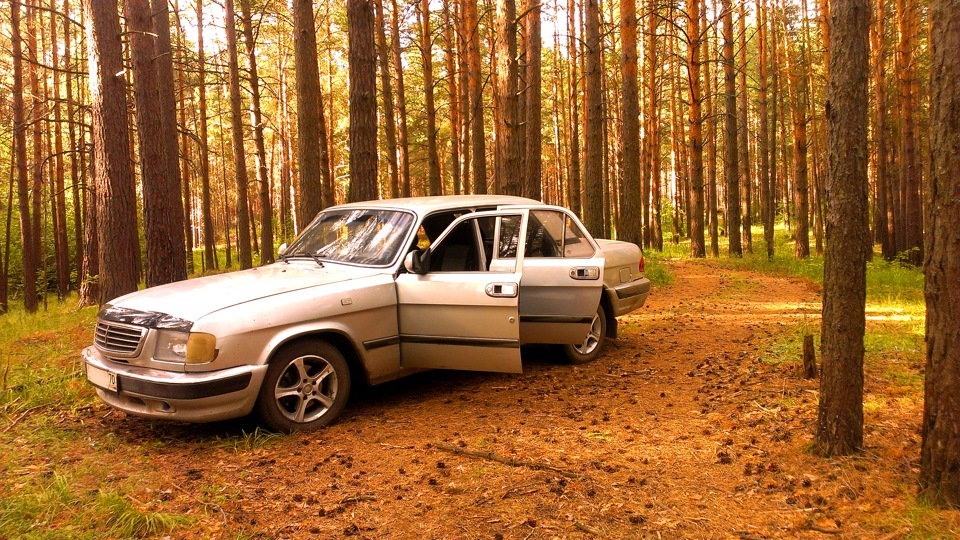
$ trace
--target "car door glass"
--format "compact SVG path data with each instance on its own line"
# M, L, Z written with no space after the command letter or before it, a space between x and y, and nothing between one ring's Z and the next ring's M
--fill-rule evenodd
M549 257L563 257L563 252L561 244L564 237L565 215L555 211L532 211L530 215L525 244L525 256L538 258Z
M437 243L430 248L430 272L471 272L478 271L511 272L515 270L521 223L521 216L516 215L508 216L480 216L460 222Z
M586 235L576 222L568 216L565 216L564 238L563 245L563 256L567 258L590 258L596 253L591 243L587 240Z

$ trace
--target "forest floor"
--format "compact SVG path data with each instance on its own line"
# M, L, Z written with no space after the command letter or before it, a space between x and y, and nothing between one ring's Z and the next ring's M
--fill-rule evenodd
M653 291L644 309L620 319L620 333L596 362L580 366L556 364L551 349L525 350L523 375L435 371L357 392L338 423L318 432L277 437L242 421L200 426L146 421L115 412L96 401L37 425L29 417L10 427L17 450L4 458L0 495L9 496L16 487L61 480L76 501L88 493L120 492L125 502L158 538L542 538L927 538L960 536L960 513L927 509L915 499L922 405L922 366L898 356L867 361L865 451L854 458L822 459L810 453L817 412L818 382L799 377L800 334L819 329L819 287L806 280L736 269L706 261L664 261L673 276L672 284ZM77 525L67 506L36 521L40 529L69 534Z

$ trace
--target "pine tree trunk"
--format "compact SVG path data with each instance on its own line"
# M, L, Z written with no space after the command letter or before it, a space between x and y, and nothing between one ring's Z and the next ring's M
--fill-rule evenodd
M960 507L960 393L960 295L960 207L960 57L956 54L960 47L960 5L955 1L935 0L931 2L930 17L931 71L930 140L931 163L927 183L925 264L926 330L927 358L925 370L925 389L922 449L920 459L920 482L922 493L934 503L947 507Z
M421 21L421 39L420 48L423 61L424 92L427 129L426 137L427 141L428 179L429 195L434 196L441 195L443 190L440 171L439 157L437 147L437 128L433 70L433 57L432 53L433 43L430 16L430 0L421 0L419 9Z
M494 116L496 131L495 154L495 191L500 194L520 195L522 190L518 130L518 96L517 33L515 0L497 0L496 77L494 84L495 91Z
M132 61L140 162L143 199L144 233L146 242L145 281L148 287L186 279L181 232L182 217L179 194L179 175L170 176L164 108L161 103L160 86L166 86L167 81L160 82L154 23L151 14L151 7L147 0L125 0L125 18L130 31L129 42Z
M922 217L920 191L921 183L920 157L916 111L918 98L916 47L918 7L915 0L899 0L898 4L899 32L900 37L897 72L900 85L900 102L899 107L901 115L900 132L900 182L902 202L904 210L903 220L904 226L903 236L904 242L899 251L908 251L908 260L913 264L919 266L923 260Z
M718 191L717 182L717 134L714 103L717 85L715 77L714 58L710 39L706 37L706 29L712 26L713 30L713 43L717 42L717 28L715 24L708 26L706 15L707 10L705 6L701 11L701 30L703 28L705 43L703 47L702 57L708 60L704 63L705 75L705 102L706 132L704 140L706 148L707 162L705 166L707 181L707 218L710 241L710 251L712 257L719 257ZM716 13L716 0L712 0L712 10Z
M580 81L579 72L579 63L581 55L578 49L578 40L576 16L576 0L568 0L567 32L568 36L569 79L568 83L570 90L569 94L571 122L571 131L569 139L570 147L570 179L568 187L569 208L579 216L583 216L581 176L580 117L578 96L581 94L578 88Z
M238 222L238 257L241 269L247 269L252 267L252 260L248 195L248 175L246 164L242 120L239 74L238 50L234 4L234 0L225 0L225 20L228 60L230 103L230 110L234 173L237 185L237 206L235 214Z
M541 116L542 102L542 67L541 0L527 0L525 5L527 34L526 41L526 105L523 110L527 112L525 142L524 163L525 169L523 173L524 185L523 195L536 200L542 199L542 120Z
M624 0L621 4L621 32L623 44L622 63L623 82L622 87L622 139L623 144L621 174L621 195L622 205L618 227L618 239L642 245L641 220L642 216L640 174L640 140L638 80L637 27L636 0Z
M469 116L468 121L470 125L472 149L472 192L478 194L487 194L486 159L483 100L482 96L483 82L480 67L479 30L479 22L477 8L477 0L464 0L464 26L467 33L466 47L469 102Z
M767 56L767 13L766 0L757 0L758 22L758 46L759 52L758 65L758 87L759 141L758 151L760 162L759 172L760 178L760 194L761 214L767 258L772 259L774 255L774 227L773 220L774 208L772 197L770 166L769 141L770 136L767 94L768 73Z
M687 24L689 84L690 167L691 171L689 197L690 203L689 224L689 232L691 243L691 257L702 258L706 256L704 230L703 130L701 73L702 53L702 40L701 18L702 0L692 0L687 7Z
M72 39L71 24L63 24L64 65L71 71L66 74L66 90L69 148L71 149L70 162L71 193L74 227L74 264L77 274L77 279L73 287L79 290L83 277L82 273L84 253L83 236L83 206L81 200L81 194L85 186L79 165L83 153L79 147L76 126L74 119L74 72L75 68L72 55ZM64 0L64 12L71 16L70 0Z
M162 197L164 202L158 210L167 214L163 228L169 236L170 251L169 255L170 261L166 263L170 281L179 281L187 278L185 240L182 224L184 217L183 197L185 193L181 192L177 116L177 98L174 91L175 86L172 44L168 4L166 0L150 0L153 32L157 36L154 45L155 53L154 62L157 75L163 134L163 143L166 160Z
M323 173L321 169L321 154L325 148L321 141L322 119L322 103L319 82L319 69L313 4L312 0L293 0L293 10L297 113L297 159L299 174L299 198L297 202L297 230L303 230L323 207Z
M876 14L871 25L871 49L874 55L873 71L875 104L873 110L874 118L872 128L875 139L875 169L877 197L877 206L876 211L878 219L876 233L880 240L882 255L886 260L893 260L896 256L893 234L892 203L890 195L891 176L890 163L890 149L886 78L886 43L883 27L886 16L886 1L878 0L876 4Z
M273 244L273 219L270 195L271 191L266 160L266 153L264 137L264 122L262 116L260 91L259 87L260 81L258 73L256 57L256 50L252 25L252 13L250 7L250 0L240 0L240 6L243 32L246 49L249 70L251 101L251 118L255 143L261 228L260 233L260 264L267 264L274 261Z
M87 38L90 74L93 148L96 195L97 229L99 233L98 258L101 269L99 276L99 303L103 304L119 296L136 290L138 283L137 260L129 255L138 250L135 183L129 151L130 141L127 120L127 104L124 79L116 75L123 70L120 22L116 2L101 0L85 0L84 5L87 15Z
M380 68L380 77L383 96L384 128L387 147L387 158L390 181L390 198L396 198L400 196L399 172L397 156L396 123L394 111L394 101L390 73L390 52L386 41L385 24L383 13L383 0L374 0L377 46Z
M55 176L51 185L52 197L51 202L54 225L54 238L57 278L58 299L63 300L70 291L70 268L69 247L67 227L64 152L63 141L60 73L64 66L60 66L59 45L51 48L51 62L54 68L52 75L53 115L53 149ZM50 16L50 43L58 43L57 16ZM51 12L57 13L56 0L50 0Z
M817 450L824 456L844 455L859 451L863 445L863 342L865 326L866 260L870 242L867 209L867 102L868 39L864 29L868 27L870 14L869 0L851 0L835 3L831 10L831 23L833 43L827 101L828 169L825 198L827 212L821 349L822 367L816 439Z
M444 38L445 46L444 55L445 61L448 104L449 115L451 175L453 194L457 195L461 194L461 170L460 157L461 151L460 116L460 97L458 75L456 67L456 60L454 52L456 45L454 37L454 21L455 13L451 13L454 9L449 0L444 0L443 5L444 29Z
M794 151L794 180L793 185L795 254L797 258L805 259L809 257L809 200L808 183L807 96L807 80L802 67L798 65L798 60L803 58L802 53L795 54L792 49L796 49L796 43L789 39L786 29L784 35L785 50L784 55L788 77L791 115L793 129Z
M197 27L197 35L199 82L198 88L199 100L199 141L201 188L201 206L204 248L204 257L205 269L215 269L218 265L216 254L216 239L213 218L212 198L210 182L210 175L208 127L206 91L206 59L203 36L203 12L202 7L204 0L197 0L197 20L202 22Z
M376 72L376 53L373 30L374 22L374 14L371 0L347 0L347 11L349 46L349 91L350 123L349 136L350 154L349 158L350 174L350 183L348 200L352 202L378 199L377 170Z
M585 186L586 204L584 210L585 217L584 224L595 237L602 237L604 229L603 194L603 117L599 7L599 0L587 0L584 6L585 28L585 68L584 72L585 90L585 112L586 116L585 137Z
M47 279L45 267L44 247L42 226L43 220L42 203L44 199L43 186L44 149L42 128L46 114L45 100L40 88L38 35L39 31L37 19L38 6L28 6L27 11L27 51L29 59L27 74L31 97L31 112L32 140L31 145L33 152L31 163L30 190L31 211L30 222L32 245L30 253L33 258L32 263L39 273L38 292L40 299L45 302L47 290Z
M13 117L14 147L13 158L16 163L19 218L24 289L24 308L29 313L34 313L38 308L36 284L37 280L37 270L32 250L34 245L33 238L33 231L31 227L28 177L28 164L26 148L26 123L25 119L22 56L22 39L20 30L21 4L16 0L11 0L11 22L12 34L11 38L13 58Z
M741 139L738 148L741 179L741 211L742 241L743 247L747 253L753 253L752 234L752 180L749 156L750 136L749 138L747 68L746 11L745 5L747 0L740 0L739 11L739 67L738 122Z
M397 93L397 110L399 125L398 141L399 149L399 165L401 188L401 196L408 198L411 194L411 179L408 134L408 123L405 92L403 61L401 56L400 33L400 12L397 0L392 0L392 31L391 44L393 61L397 79L396 87ZM479 80L479 52L477 52L477 84L478 94L482 89L482 84ZM482 135L482 111L481 113L480 131ZM472 0L475 8L477 0ZM481 103L478 107L483 107Z
M738 163L738 148L736 84L736 72L734 56L734 42L733 11L731 0L722 0L723 40L724 91L725 99L724 173L727 223L727 231L729 242L729 255L738 257L742 257L740 211L740 198Z

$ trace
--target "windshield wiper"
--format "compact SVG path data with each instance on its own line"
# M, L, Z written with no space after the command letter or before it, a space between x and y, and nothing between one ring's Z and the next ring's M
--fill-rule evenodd
M280 260L289 265L289 259L297 257L310 257L316 262L318 266L322 268L325 266L321 259L318 255L314 253L309 253L304 251L300 251L295 253L285 254L279 258Z

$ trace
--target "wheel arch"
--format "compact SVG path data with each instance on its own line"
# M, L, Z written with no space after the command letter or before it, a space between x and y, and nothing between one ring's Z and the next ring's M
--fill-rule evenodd
M337 349L344 357L350 370L351 379L357 383L367 386L371 383L359 352L352 340L343 333L331 330L322 330L295 335L289 337L277 345L270 353L267 362L268 366L283 349L296 343L314 340L324 340Z

